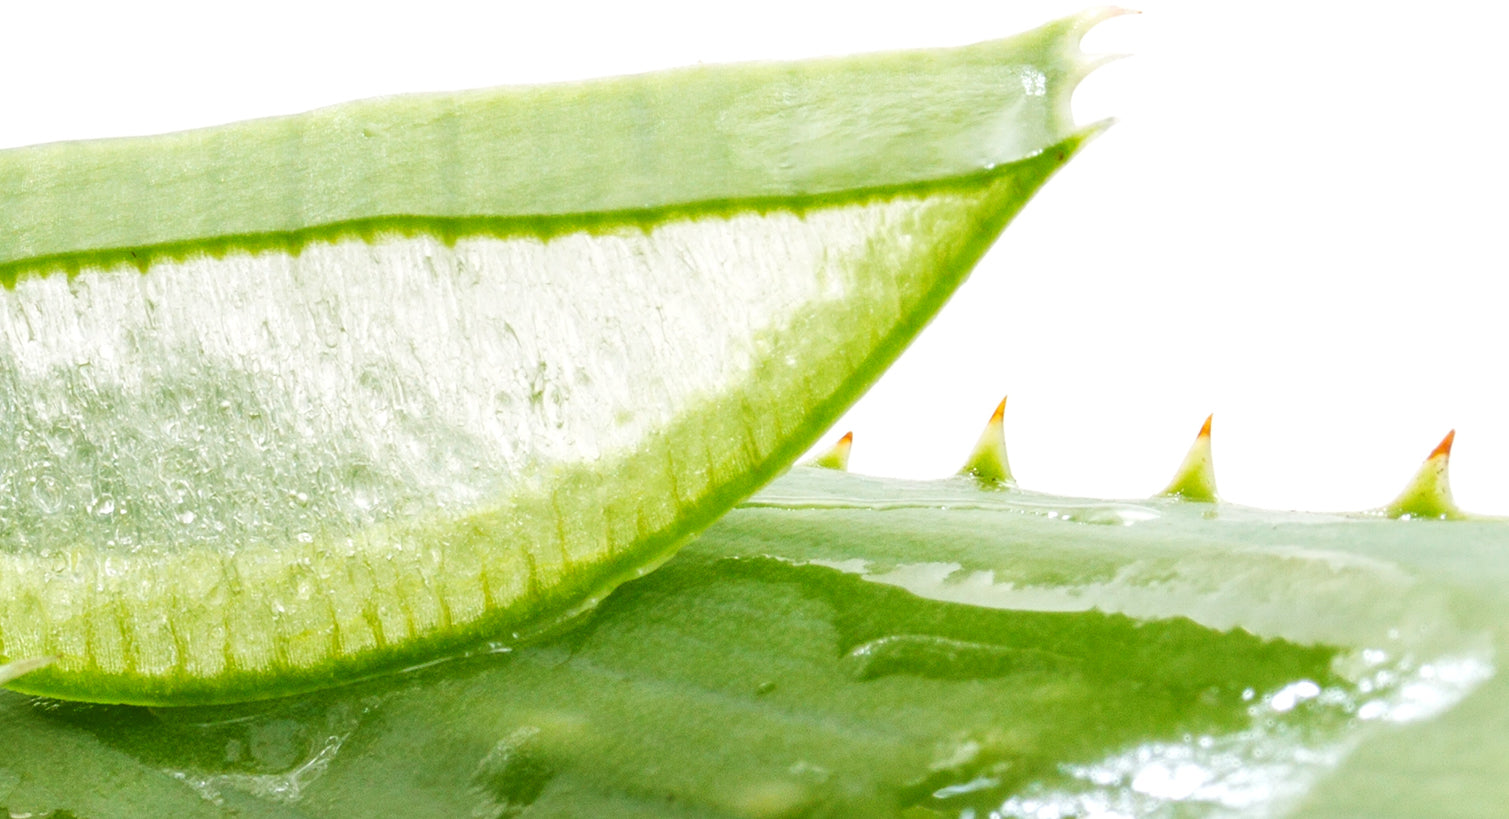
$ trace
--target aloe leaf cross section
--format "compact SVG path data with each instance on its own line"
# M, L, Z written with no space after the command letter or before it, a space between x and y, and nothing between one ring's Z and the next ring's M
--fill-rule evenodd
M23 148L0 154L0 430L9 445L0 455L0 662L36 663L10 687L64 698L144 704L228 703L323 687L528 633L581 608L657 562L791 462L892 362L1028 198L1094 131L1073 126L1067 98L1093 63L1078 51L1079 35L1105 14L1087 14L1011 39L962 48L785 64L708 67L588 83L392 98L180 134Z

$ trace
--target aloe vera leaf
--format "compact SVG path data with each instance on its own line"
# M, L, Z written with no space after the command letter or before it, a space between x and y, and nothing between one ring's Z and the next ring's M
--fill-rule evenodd
M793 460L896 357L1036 188L1094 132L1073 130L1066 113L1068 91L1091 65L1075 47L1089 14L1009 41L966 48L787 65L715 67L597 83L393 99L164 137L27 148L0 154L3 207L0 420L7 441L0 511L12 523L0 559L0 656L57 660L11 684L18 690L99 701L163 704L266 698L428 659L486 639L509 639L591 601L650 566ZM667 173L702 160L718 169Z
M698 216L712 203L809 197L964 176L1032 156L1074 134L1068 96L1095 62L1078 53L1077 42L1087 28L1118 11L1102 9L1056 22L1016 37L969 46L785 63L702 66L606 80L375 99L305 113L143 139L89 141L31 147L0 153L0 190L7 191L0 243L0 269L8 280L40 267L144 262L142 248L154 255L265 245L278 249L318 236L347 235L382 227L497 232L502 224L533 233L572 230L610 214L634 214L649 224L664 218L658 211L688 206Z
M776 544L833 509L863 508L884 513L850 520L847 530L793 558L839 561L850 551L890 552L862 569L871 577L951 599L1006 606L1095 608L1151 618L1179 614L1216 628L1239 627L1260 635L1343 647L1339 668L1361 684L1333 693L1353 734L1334 737L1328 773L1312 769L1316 793L1305 797L1306 771L1292 770L1296 785L1285 794L1277 781L1256 788L1261 804L1236 813L1266 815L1294 809L1305 815L1491 815L1505 797L1509 760L1496 729L1506 715L1503 682L1495 667L1505 645L1505 568L1500 556L1506 536L1503 520L1389 522L1361 516L1306 515L1161 500L1133 503L1066 500L1024 493L1002 507L1016 510L1004 543L1016 544L1008 572L982 546L980 517L990 505L947 486L876 481L831 487L812 479L802 486L778 484L755 500L771 507L765 520L730 516L743 527L736 534ZM1263 765L1250 759L1226 770L1250 783L1259 781ZM1245 788L1217 777L1199 790L1241 798ZM783 520L795 508L807 521ZM1198 782L1211 770L1188 773Z
M625 585L571 626L535 643L350 686L267 703L183 709L54 705L42 713L13 694L0 699L0 732L37 729L13 715L67 725L151 770L170 771L210 797L245 796L316 816L356 816L400 806L411 815L913 816L997 810L1005 816L1107 812L1273 815L1301 809L1313 788L1321 816L1343 804L1327 794L1387 785L1385 800L1406 814L1430 812L1432 795L1449 782L1471 807L1504 798L1502 740L1491 736L1503 699L1493 659L1503 644L1502 570L1492 558L1505 536L1500 521L1416 521L1279 513L1163 498L1131 502L1092 501L983 487L972 479L907 482L797 467L718 522L658 571ZM1444 772L1429 756L1455 736L1482 744L1480 761ZM35 763L23 756L0 764L19 778Z

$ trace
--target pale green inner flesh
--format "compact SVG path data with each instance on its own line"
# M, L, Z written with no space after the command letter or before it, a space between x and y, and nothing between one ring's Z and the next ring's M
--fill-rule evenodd
M910 335L1025 195L1012 175L797 212L775 209L553 236L462 237L452 246L420 234L310 243L298 254L267 252L157 259L144 274L129 266L25 277L0 295L0 427L17 445L0 452L0 513L6 522L0 560L0 657L57 656L59 663L25 681L78 671L156 678L144 691L97 690L95 695L154 701L178 685L239 685L273 694L279 685L214 682L218 674L258 679L462 630L492 611L559 606L622 573L625 549L687 534L680 527L761 468L861 373Z
M860 313L894 321L915 265L907 265L918 217L930 220L961 203L910 198L855 207L740 215L550 238L466 236L450 246L426 235L309 244L297 255L270 252L160 261L143 274L129 267L26 278L0 293L0 434L11 445L0 450L2 549L15 555L85 544L105 555L161 555L193 546L231 552L268 543L349 537L372 526L438 511L459 517L511 494L540 499L556 465L600 462L608 469L643 447L647 438L732 387L754 394L748 374L778 352L775 339L803 311L828 312L845 300ZM762 453L756 441L776 435L784 419L749 413L745 458ZM895 279L872 275L868 253L901 263ZM667 472L695 471L708 465L667 465Z

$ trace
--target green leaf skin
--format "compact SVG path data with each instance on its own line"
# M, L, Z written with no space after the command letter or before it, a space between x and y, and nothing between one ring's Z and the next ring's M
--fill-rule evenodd
M650 568L797 458L897 357L1036 189L1097 131L1072 128L1067 96L1092 63L1077 51L1078 36L1105 13L1063 21L1011 40L964 48L791 64L712 67L590 83L389 99L175 135L25 148L0 154L0 437L18 444L1 454L0 662L52 656L56 662L9 683L16 690L71 699L156 705L238 702L334 685L541 629Z
M1095 64L1078 53L1079 36L1097 21L1120 12L1100 9L1016 37L972 46L791 63L708 66L591 82L407 96L350 103L304 114L149 138L45 145L0 153L0 280L10 281L31 271L88 264L145 263L155 256L251 247L285 248L311 239L391 228L457 233L519 229L548 234L619 220L654 223L671 210L702 214L714 203L771 203L967 176L1038 154L1076 131L1069 114L1069 95Z
M141 782L173 782L177 792L120 791L115 813L147 815L191 796L241 816L363 816L396 811L415 816L902 816L1121 812L1126 815L1490 815L1506 794L1503 686L1493 667L1504 644L1502 521L1410 521L1280 513L1162 498L1132 502L1091 501L982 486L970 477L915 483L797 467L717 523L659 570L621 587L592 612L531 644L286 700L210 708L91 706L0 695L0 744L17 750L0 760L0 805L15 811L84 810L97 771L134 771Z

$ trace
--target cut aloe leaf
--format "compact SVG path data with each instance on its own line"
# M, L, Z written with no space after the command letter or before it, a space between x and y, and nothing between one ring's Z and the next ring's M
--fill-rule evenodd
M791 462L878 376L941 305L1009 219L1094 131L1073 128L1067 98L1090 66L1076 42L1102 11L982 46L790 64L711 67L591 83L395 98L163 137L41 146L0 153L0 435L16 443L0 453L0 659L56 658L11 685L58 697L150 704L233 701L331 685L539 628L645 570Z
M998 815L1002 816L1175 815L1347 815L1348 798L1401 815L1430 815L1442 787L1470 806L1504 802L1503 684L1493 673L1504 640L1502 522L1417 521L1279 513L1164 498L1118 503L1000 491L968 478L912 483L798 466L718 522L658 571L620 587L599 606L547 640L276 702L176 710L38 702L0 693L0 746L13 750L0 759L0 804L16 811L80 810L96 771L133 771L143 788L120 794L116 813L151 815L192 796L248 815L623 816L712 817ZM1467 730L1474 748L1450 751L1452 735ZM145 789L173 779L178 794Z

